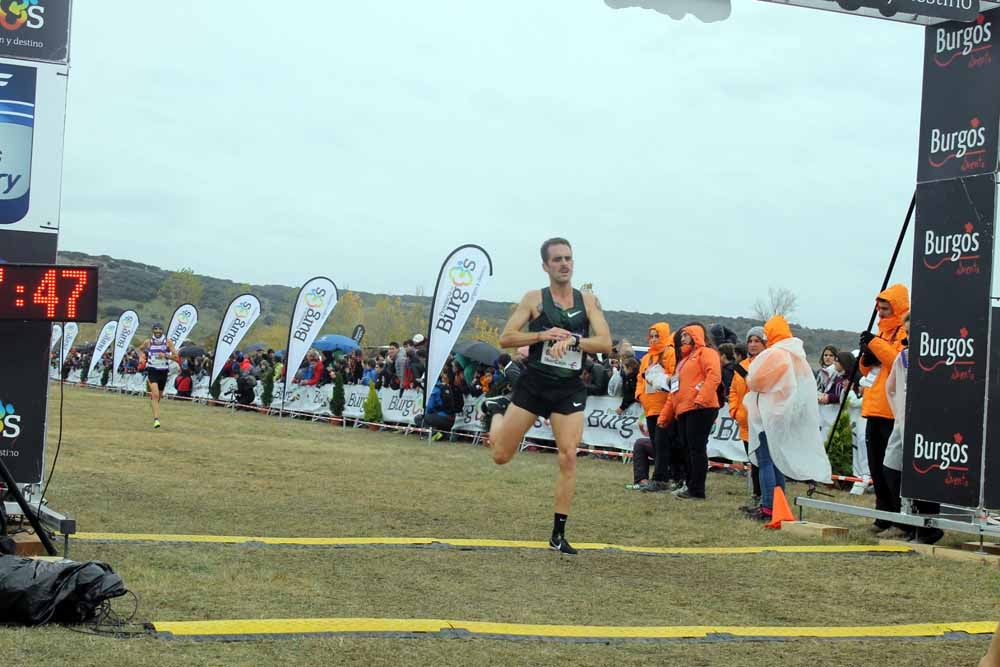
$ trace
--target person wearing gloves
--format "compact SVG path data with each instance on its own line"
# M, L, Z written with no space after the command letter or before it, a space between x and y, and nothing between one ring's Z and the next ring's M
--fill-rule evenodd
M831 483L831 467L819 435L819 422L815 380L801 340L794 337L784 316L776 315L763 325L768 347L751 362L746 380L749 390L743 402L747 410L752 452L760 468L761 508L750 517L759 520L769 520L773 512L773 494L776 487L784 488L785 477L798 480Z
M743 404L743 400L749 390L746 381L750 366L754 359L767 347L767 337L763 327L754 325L747 333L746 342L748 357L741 362L735 369L735 373L728 397L730 415L738 425L740 437L744 444L748 457L750 452L749 439L750 441L747 409ZM761 492L759 473L759 468L751 462L752 502L744 508L749 513L759 508Z
M675 372L676 358L670 326L665 322L657 322L648 329L649 350L642 358L636 378L635 397L642 405L646 419L647 432L655 452L654 474L643 490L652 492L667 491L669 484L669 442L665 428L657 428L658 417L668 396L669 378Z
M869 470L876 494L876 509L896 513L900 511L900 498L898 493L893 493L889 481L883 473L884 458L889 439L894 427L894 415L886 395L885 385L889 370L903 346L902 341L906 334L902 323L910 308L907 288L899 283L889 287L878 295L876 305L879 317L877 335L867 331L861 333L859 341L861 384L865 389L862 399L862 416L867 419L865 437ZM876 518L870 530L877 534L893 526L892 522Z

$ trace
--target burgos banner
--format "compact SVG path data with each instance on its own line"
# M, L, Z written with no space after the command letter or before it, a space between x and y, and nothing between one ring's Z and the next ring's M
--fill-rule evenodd
M486 251L478 245L467 244L455 249L444 262L437 281L431 308L428 337L428 358L425 388L433 388L450 352L468 319L488 278L492 276L492 262Z
M251 294L243 294L235 298L230 304L221 324L216 346L210 383L213 383L231 354L235 351L249 329L260 315L261 309L259 299Z
M338 291L333 281L325 277L314 277L305 283L298 294L290 328L287 350L287 358L285 382L286 388L289 375L293 376L338 301Z

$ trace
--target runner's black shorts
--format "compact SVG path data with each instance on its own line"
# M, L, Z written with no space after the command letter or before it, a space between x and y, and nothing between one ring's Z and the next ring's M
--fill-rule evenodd
M584 411L587 397L585 386L579 376L565 379L550 379L528 368L517 381L511 400L513 404L540 417L549 418L552 413L567 415Z
M168 373L168 369L163 369L147 368L147 380L151 385L155 383L158 387L161 394L163 393L167 382Z

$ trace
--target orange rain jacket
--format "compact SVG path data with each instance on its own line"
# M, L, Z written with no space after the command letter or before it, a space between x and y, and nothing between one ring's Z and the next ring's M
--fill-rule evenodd
M690 335L693 341L693 349L677 365L676 371L679 383L678 391L670 395L670 400L663 405L657 424L666 424L672 419L693 410L703 408L719 408L718 387L721 382L721 360L717 351L706 346L702 329L697 326L689 326L682 330Z
M895 358L902 349L902 340L907 334L903 325L903 319L910 308L908 289L903 284L894 284L878 295L878 299L887 300L891 305L894 313L889 317L880 319L878 323L879 336L870 342L869 349L881 361L881 367L873 385L865 389L862 399L862 416L895 419L885 391L885 383ZM865 365L862 360L860 367L861 376L867 375L873 367Z
M637 376L635 397L642 405L646 416L658 415L669 396L669 392L661 391L646 393L645 373L651 364L658 361L668 376L673 375L676 364L676 356L669 324L662 322L657 322L649 328L655 330L660 335L656 345L650 345L649 351L642 358Z
M749 390L745 380L737 372L733 377L728 398L730 415L736 422L739 428L740 439L745 442L749 442L749 431L747 410L743 403L743 399ZM748 371L752 358L748 357L741 362L740 366Z

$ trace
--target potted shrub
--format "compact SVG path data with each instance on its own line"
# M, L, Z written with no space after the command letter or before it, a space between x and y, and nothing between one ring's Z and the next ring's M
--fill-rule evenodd
M343 373L338 372L335 377L335 381L332 396L330 403L330 409L333 416L331 423L335 425L339 425L343 423L342 417L346 401L344 389L344 378Z
M382 413L380 400L374 384L370 384L369 387L368 395L363 405L363 416L364 420L368 425L369 430L377 431L382 420Z
M110 374L111 370L110 366L105 366L101 376L100 383L102 387L106 387L110 380Z
M261 401L264 413L268 411L273 401L274 381L274 374L271 369L267 369L262 380L262 386Z
M212 398L217 401L221 393L221 373L211 385L209 391Z

